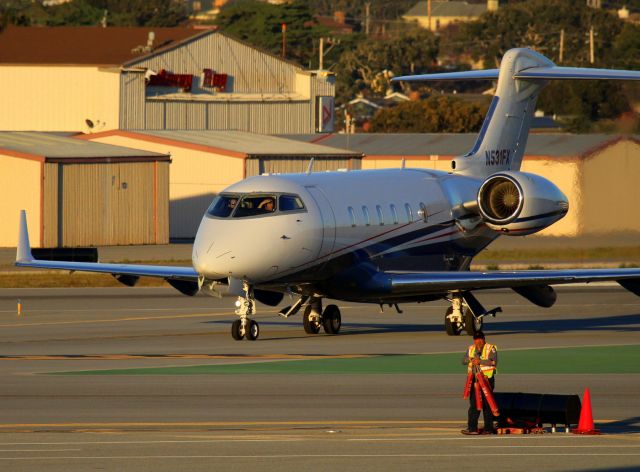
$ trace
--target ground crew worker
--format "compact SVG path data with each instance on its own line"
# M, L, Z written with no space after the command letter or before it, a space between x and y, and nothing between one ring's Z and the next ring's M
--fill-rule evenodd
M485 337L483 332L480 331L473 335L473 343L465 353L462 363L468 366L468 372L472 372L475 366L479 366L488 381L493 392L495 385L495 377L498 359L496 346L485 342ZM478 430L478 421L480 413L477 408L474 392L476 379L474 375L470 397L470 404L468 412L468 428L461 433L471 435L480 434ZM482 394L484 427L483 434L495 434L494 423L494 417L484 394Z

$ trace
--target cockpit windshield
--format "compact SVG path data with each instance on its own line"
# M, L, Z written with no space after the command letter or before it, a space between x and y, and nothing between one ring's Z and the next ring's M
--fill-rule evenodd
M272 195L245 195L242 199L233 217L244 217L262 215L275 212L276 210L276 198Z
M217 195L214 199L207 211L207 215L218 217L229 217L237 205L240 195Z
M279 195L273 194L263 194L253 193L251 194L223 194L216 196L207 211L208 216L223 218L231 217L236 218L262 216L274 214L294 212L305 212L305 206L301 198L297 195L283 194Z

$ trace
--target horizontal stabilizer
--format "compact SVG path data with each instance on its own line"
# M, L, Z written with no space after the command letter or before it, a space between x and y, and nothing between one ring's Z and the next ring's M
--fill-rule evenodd
M457 72L445 73L426 74L394 77L391 82L405 81L407 82L416 81L430 81L465 80L494 80L498 79L499 73L499 69L491 69L487 70L477 70Z
M640 71L617 70L611 69L576 68L570 67L534 67L517 72L514 76L515 79L527 79L556 80L560 79L581 80L640 80Z
M533 67L516 72L512 77L513 79L528 80L640 80L640 71L634 71L607 69L579 68L569 67L554 67ZM497 80L499 76L499 69L489 69L487 70L478 70L444 73L426 74L396 77L392 79L393 82L406 81L404 82L421 81L441 81L488 80Z

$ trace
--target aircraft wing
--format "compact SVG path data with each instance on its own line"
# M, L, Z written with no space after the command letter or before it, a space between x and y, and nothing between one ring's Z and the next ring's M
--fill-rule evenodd
M130 264L94 263L38 260L33 258L30 246L25 212L23 209L21 213L18 247L15 265L19 267L29 267L34 268L92 272L137 277L142 276L163 278L169 280L197 282L198 274L193 267L165 266Z
M392 294L406 296L464 290L465 291L502 288L514 288L532 286L613 281L617 282L626 289L640 296L640 268L628 269L586 269L564 270L534 270L475 272L470 271L458 272L391 273L386 273Z

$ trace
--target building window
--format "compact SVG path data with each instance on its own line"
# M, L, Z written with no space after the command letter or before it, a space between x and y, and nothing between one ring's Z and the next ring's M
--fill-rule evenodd
M352 207L348 207L348 211L351 223L351 226L354 227L358 224L357 223L355 212L353 208Z
M393 224L398 224L398 217L396 208L394 204L391 204L390 207L392 218L393 220Z
M407 220L408 223L412 223L413 221L413 215L411 207L409 203L405 203L405 208Z
M366 226L370 226L370 217L369 212L367 206L362 206L362 210L364 219L364 222Z
M379 224L380 226L384 225L384 220L382 208L380 205L376 205L376 210L378 218Z

